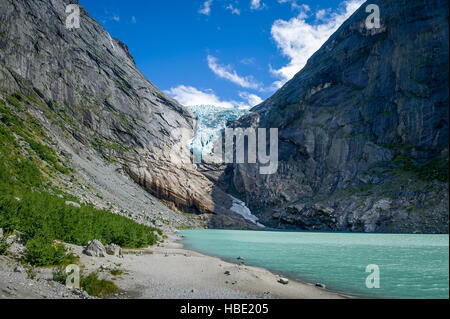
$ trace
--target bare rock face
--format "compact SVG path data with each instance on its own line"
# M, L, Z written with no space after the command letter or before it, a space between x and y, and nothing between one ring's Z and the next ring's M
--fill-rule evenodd
M76 154L78 149L93 149L101 154L107 161L119 163L132 179L154 195L164 200L169 204L187 212L218 214L225 218L231 203L221 200L222 194L209 180L195 170L190 159L191 155L186 146L188 140L192 138L195 119L192 113L159 90L140 73L126 45L110 36L81 6L80 29L66 29L65 24L68 15L65 11L68 4L78 4L75 0L1 0L0 5L0 91L6 95L18 93L18 98L26 99L30 109L43 124L62 140L72 145ZM231 213L230 221L237 227L245 227L246 221ZM219 193L219 203L215 198L215 193Z
M83 253L89 256L94 257L106 257L107 253L105 248L102 243L98 240L95 240L88 242L87 246L84 248Z
M259 218L262 223L275 227L326 230L424 232L448 232L448 193L449 91L448 2L443 0L421 1L393 1L378 0L369 3L379 5L381 16L381 28L374 31L365 27L367 3L363 4L309 60L304 68L269 99L252 109L250 114L233 123L233 127L279 128L279 162L277 174L260 176L257 164L234 164L228 177L231 187ZM294 206L299 204L308 204L301 209Z

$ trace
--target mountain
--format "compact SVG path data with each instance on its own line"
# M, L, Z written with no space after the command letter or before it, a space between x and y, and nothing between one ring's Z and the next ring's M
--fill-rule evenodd
M270 98L252 109L251 113L232 123L232 127L279 128L279 164L277 174L260 176L257 164L234 164L220 179L229 181L230 190L247 204L263 224L274 227L294 229L371 232L413 232L448 233L449 205L448 201L449 81L448 2L439 0L421 1L400 0L396 1L381 0L366 2L347 20L309 60L306 66ZM365 23L367 18L366 7L369 3L380 6L381 28L367 30Z
M2 117L6 122L6 113L22 120L33 118L43 130L42 138L35 132L31 134L31 144L36 143L55 154L54 161L72 170L73 174L52 170L53 177L48 180L51 185L64 184L74 189L82 170L87 180L85 187L89 188L101 184L108 189L113 202L118 198L118 194L127 195L115 181L121 176L127 176L175 210L206 214L205 223L230 227L247 227L247 221L240 215L232 211L233 200L195 169L191 162L191 154L185 145L194 137L195 118L192 112L167 96L146 79L138 69L126 45L119 40L113 38L80 6L80 28L66 29L66 5L79 3L71 0L0 0L0 98L5 107ZM16 134L18 140L24 148L18 151L26 152L29 143ZM82 190L67 190L77 197ZM168 212L176 220L183 215ZM157 216L164 208L152 209ZM108 167L108 173L101 171L99 167ZM91 202L97 200L85 192ZM51 170L54 166L41 163ZM30 155L37 153L30 149ZM12 130L11 126L6 125L7 129Z
M205 163L194 166L188 145L195 140L195 131L212 128L206 142L208 149L212 139L228 120L242 114L215 113L219 118L213 118L197 108L193 112L167 96L146 79L138 69L126 45L108 34L81 6L80 28L66 29L66 6L77 1L61 0L0 0L0 189L7 191L10 184L16 187L8 196L14 198L18 189L23 186L33 193L38 190L96 206L153 226L166 227L258 228L260 223L273 228L339 231L448 233L448 124L449 120L448 5L446 1L370 1L380 7L381 27L369 30L365 27L367 2L351 16L310 59L302 70L271 97L228 126L233 127L279 128L279 162L276 174L261 175L257 164L229 164Z

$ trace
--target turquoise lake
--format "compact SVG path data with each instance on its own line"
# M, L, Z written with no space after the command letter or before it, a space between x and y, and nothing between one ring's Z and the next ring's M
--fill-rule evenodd
M183 241L186 248L234 262L238 256L244 257L247 265L258 266L299 281L325 284L329 290L352 296L371 298L449 298L449 235L333 233L311 232L251 231L217 230L184 230L179 233L185 237ZM371 274L366 272L366 267L372 264L378 265L380 288L366 288L366 278Z

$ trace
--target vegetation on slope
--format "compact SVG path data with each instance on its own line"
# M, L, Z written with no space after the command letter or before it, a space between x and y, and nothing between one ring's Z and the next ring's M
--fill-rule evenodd
M68 197L54 195L54 189L48 189L49 177L58 174L68 174L70 171L58 157L55 151L45 144L49 139L39 126L38 121L30 114L23 109L15 96L9 96L6 101L0 100L0 227L9 232L17 230L22 233L21 237L25 242L26 247L25 260L31 264L41 266L62 264L69 257L63 246L54 244L55 239L72 244L86 245L89 240L98 239L105 244L113 243L130 248L139 248L157 243L155 232L161 232L153 228L138 224L133 221L105 210L99 210L90 205L83 205L79 208L65 204Z

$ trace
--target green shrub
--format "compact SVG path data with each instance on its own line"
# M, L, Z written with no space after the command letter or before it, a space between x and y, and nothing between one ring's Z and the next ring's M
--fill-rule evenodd
M35 192L20 193L21 201L16 201L13 196L0 195L0 226L8 230L19 230L23 232L25 240L31 239L42 233L49 237L73 244L84 246L89 240L98 239L104 244L115 243L123 247L132 248L140 248L155 244L157 240L154 233L156 229L139 224L125 217L113 214L105 210L98 210L89 205L84 205L80 208L65 205L65 199L43 192Z
M35 279L37 275L35 271L34 272L33 268L29 268L26 270L27 278L30 279Z
M81 285L84 290L91 296L100 297L106 297L115 293L119 291L118 287L112 282L107 280L101 279L98 278L98 273L94 272L81 280Z
M436 158L423 165L417 167L417 173L420 179L428 181L433 180L438 180L442 182L449 182L449 165L448 158L446 159L440 158Z
M54 281L58 282L62 284L66 284L66 280L68 276L69 275L65 272L65 268L63 267L59 267L53 271L53 281Z
M59 265L63 263L65 259L65 255L66 251L63 245L57 245L53 244L52 240L45 238L36 237L29 240L26 245L26 249L25 253L24 260L32 265L39 266L46 266Z
M423 164L417 164L410 158L400 154L394 159L394 163L403 171L410 172L414 173L418 178L424 181L429 181L438 180L442 182L449 182L449 168L448 155L445 157L438 157Z
M7 243L6 238L1 238L0 241L0 255L7 255L8 253L8 249L10 245Z

